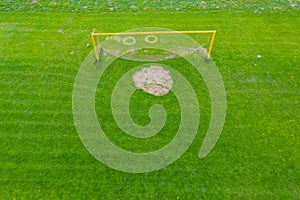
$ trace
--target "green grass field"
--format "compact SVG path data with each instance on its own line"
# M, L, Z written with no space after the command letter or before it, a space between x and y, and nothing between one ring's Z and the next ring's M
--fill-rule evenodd
M35 10L24 8L15 13L13 3L0 3L0 26L0 199L300 199L300 159L299 142L300 122L299 118L300 102L300 52L299 48L300 36L300 11L296 10L257 13L251 8L236 12L228 10L189 11L187 7L183 12L134 11L107 12L81 11L83 4L78 5L79 10L72 12L68 6L65 12L60 8L56 10L38 8ZM72 112L72 94L74 82L81 63L92 49L90 34L94 28L103 32L120 32L139 27L163 27L175 30L200 30L213 29L217 31L212 57L222 75L226 90L227 100L227 117L221 137L214 149L205 159L201 160L197 157L198 151L208 127L210 114L209 98L204 82L189 69L184 72L194 86L200 83L196 89L201 109L201 122L197 136L190 148L182 157L164 169L144 174L131 174L114 170L97 161L84 147L75 129ZM108 107L102 110L100 106L109 105L108 92L103 95L98 94L96 108L99 119L112 140L122 148L137 151L146 151L159 148L169 142L175 136L166 134L144 141L134 140L113 134L117 127L112 121L111 112ZM147 123L148 107L156 99L137 91L130 105L134 120L139 124ZM120 60L114 64L125 68L112 68L106 72L103 84L98 87L110 92L114 82L133 65ZM166 102L167 111L178 113L178 105ZM169 129L176 129L176 125L167 122L165 132ZM172 102L173 95L164 98ZM179 118L173 117L171 122L176 122Z

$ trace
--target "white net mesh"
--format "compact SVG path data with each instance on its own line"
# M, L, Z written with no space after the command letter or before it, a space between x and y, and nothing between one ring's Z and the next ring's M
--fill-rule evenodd
M202 57L207 57L212 35L211 33L203 34L188 34L198 43L185 44L182 40L182 34L178 32L173 31L168 34L154 31L150 33L148 32L141 32L144 30L140 30L140 32L126 32L120 35L108 36L96 36L96 45L98 56L98 60L101 60L101 56L105 56L110 55L124 59L138 61L160 61L190 54L196 52Z

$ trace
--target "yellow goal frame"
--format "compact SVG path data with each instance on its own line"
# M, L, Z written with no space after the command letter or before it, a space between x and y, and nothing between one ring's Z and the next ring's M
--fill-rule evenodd
M209 47L207 54L207 59L209 59L211 54L212 48L216 33L216 30L198 31L162 31L144 32L130 32L112 33L97 33L94 28L94 30L91 34L92 41L96 58L97 62L99 59L99 54L98 56L97 46L96 42L95 37L100 36L117 36L136 35L144 35L167 34L179 34L177 33L184 34L212 34L210 42Z

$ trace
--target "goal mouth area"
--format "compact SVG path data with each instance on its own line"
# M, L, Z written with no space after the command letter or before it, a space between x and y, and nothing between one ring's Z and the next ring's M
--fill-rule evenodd
M99 60L103 54L104 57L108 54L109 54L116 57L128 60L139 61L146 61L144 62L151 61L161 61L175 58L179 57L183 57L189 54L197 52L198 53L200 57L207 58L207 52L206 48L202 47L195 48L183 47L179 47L168 50L157 49L153 48L145 48L131 49L122 54L118 49L113 50L111 49L105 49L101 47L99 48L98 46L99 52L100 50L99 56Z
M91 34L96 59L98 62L101 56L105 56L109 54L116 57L129 60L142 61L159 61L174 58L180 56L184 56L198 51L200 57L209 59L211 54L213 44L216 32L215 30L211 31L148 31L134 32L110 33L96 33L95 30ZM194 43L190 43L194 45L189 45L181 44L177 39L179 35L185 35L185 38L187 34L200 35L205 35L206 39L207 40L197 45ZM165 48L158 48L162 46ZM193 40L192 38L189 39Z

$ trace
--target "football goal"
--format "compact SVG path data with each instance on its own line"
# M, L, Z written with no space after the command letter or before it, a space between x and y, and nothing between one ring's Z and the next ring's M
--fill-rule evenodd
M119 57L131 60L149 61L156 61L189 54L189 53L197 51L201 57L209 59L211 55L213 44L215 38L216 32L215 30L195 31L174 31L166 29L144 29L137 29L133 31L114 33L106 33L98 32L94 29L91 35L96 60L99 61L101 55L105 55L110 54ZM195 42L186 42L192 40Z

